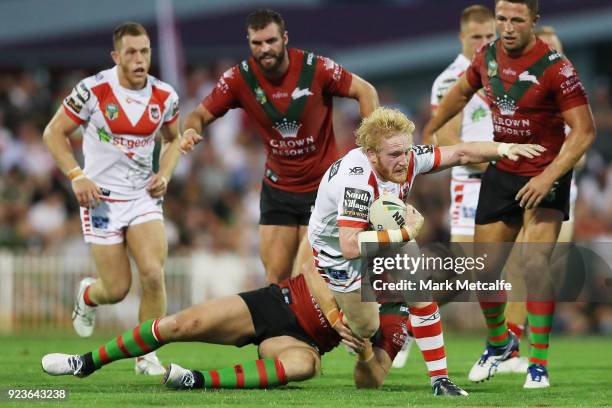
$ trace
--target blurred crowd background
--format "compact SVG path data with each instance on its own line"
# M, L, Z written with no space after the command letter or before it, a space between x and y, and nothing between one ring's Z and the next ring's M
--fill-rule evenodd
M83 242L77 204L67 180L56 167L42 140L44 127L74 85L81 79L110 66L111 31L114 25L124 20L116 8L111 20L72 29L67 32L47 27L55 36L23 34L24 39L2 37L0 64L0 248L16 254L88 256L88 249ZM472 2L461 1L435 2L449 5L448 10L421 1L359 2L337 1L305 1L296 6L280 1L273 5L285 15L292 46L309 49L330 57L372 82L378 90L382 104L399 107L416 123L415 143L420 141L419 132L429 117L430 89L434 79L454 58L459 49L457 35L459 11ZM191 154L181 157L164 202L166 226L170 256L187 256L198 251L250 258L258 256L257 228L259 215L259 197L265 152L259 137L242 110L233 110L206 130L206 138ZM583 242L612 242L612 52L601 52L611 49L612 29L577 35L573 21L604 14L612 16L612 8L603 2L589 1L585 3L584 18L562 0L550 0L542 12L545 22L556 26L569 58L573 60L586 85L597 126L597 144L588 153L585 166L577 171L578 197L575 209L575 240ZM229 67L249 55L242 22L249 11L266 3L255 1L238 6L194 17L191 0L176 0L174 4L179 55L178 68L182 115L188 114L210 92L219 76ZM448 241L449 171L419 178L411 192L414 204L426 217L426 231L418 238L421 243ZM305 29L310 19L322 26L333 15L352 8L371 14L375 28L385 27L385 18L396 19L399 12L405 25L424 25L419 16L438 15L442 22L436 20L424 29L389 27L382 33L353 26L350 20L339 22L339 31L351 29L360 32L353 44L342 34L324 41L324 35L335 35L326 28L312 40ZM561 306L556 326L570 333L598 332L612 334L612 313L609 306L582 303ZM338 144L342 153L354 147L353 131L359 122L358 106L355 102L338 99L335 103L334 124ZM153 75L160 75L158 31L163 21L144 14L141 21L150 31L154 49ZM431 39L433 28L438 39L434 55L423 55L418 47ZM81 134L75 134L71 142L80 159ZM229 32L219 34L223 19L233 22ZM367 52L374 48L390 47L385 54L375 55ZM263 275L256 267L255 276L253 285L262 283ZM78 51L87 47L91 59L82 59ZM403 50L408 60L422 56L423 62L402 61ZM0 5L1 23L9 18ZM64 51L74 43L76 56ZM214 31L211 38L204 38L208 26ZM197 30L193 24L199 18L204 20ZM394 14L380 15L380 7ZM493 0L481 2L492 7Z

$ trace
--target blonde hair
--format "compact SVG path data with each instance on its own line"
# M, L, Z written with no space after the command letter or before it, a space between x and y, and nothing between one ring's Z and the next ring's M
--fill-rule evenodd
M411 141L413 131L416 129L414 123L407 118L402 112L397 109L393 109L382 107L378 107L368 116L362 119L360 126L355 132L357 145L367 150L380 151L381 143L383 139L387 139L400 134L406 134Z
M482 5L473 5L464 9L461 15L460 20L460 24L462 31L469 22L484 23L491 21L494 21L495 17L493 12L487 7Z

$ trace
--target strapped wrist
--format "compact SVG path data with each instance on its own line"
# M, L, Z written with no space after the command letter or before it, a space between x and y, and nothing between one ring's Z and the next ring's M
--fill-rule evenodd
M70 181L74 181L83 178L85 178L85 175L83 171L79 166L76 167L68 171L66 174Z
M497 148L497 152L500 157L504 158L508 157L509 152L511 148L514 144L508 143L499 143Z
M325 314L325 317L331 326L333 327L337 324L340 319L340 314L338 308L334 307L329 311Z

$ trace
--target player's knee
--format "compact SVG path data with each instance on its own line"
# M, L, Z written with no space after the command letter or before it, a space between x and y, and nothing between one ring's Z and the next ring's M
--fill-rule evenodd
M529 255L529 257L524 257L521 262L522 269L528 273L532 273L542 271L546 267L547 257L544 255L534 253Z
M303 381L312 378L317 375L320 369L320 360L313 352L305 351L295 355L281 355L279 358L285 370L285 372L289 381Z
M163 268L160 264L151 263L139 269L141 284L144 291L155 292L161 291L164 287L163 274Z
M176 315L172 315L164 317L160 320L158 325L158 329L162 338L167 342L181 340L181 328L179 322L179 320Z
M130 286L130 282L117 282L108 288L105 288L108 303L116 303L122 301L126 297L129 292Z
M313 353L308 353L308 356L304 358L304 370L303 375L304 373L305 378L311 378L315 376L319 373L320 367L320 359L314 356Z

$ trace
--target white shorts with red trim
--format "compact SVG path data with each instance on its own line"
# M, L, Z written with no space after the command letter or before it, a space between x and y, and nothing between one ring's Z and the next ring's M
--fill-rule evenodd
M450 215L451 235L462 235L473 236L475 227L475 217L481 184L481 180L477 178L457 178L453 177L451 180L451 196Z
M313 253L315 265L322 276L332 291L345 293L354 291L360 289L362 280L361 271L361 262L360 258L347 260L340 256L332 256L324 251L313 249Z
M80 210L84 239L86 243L105 245L110 245L124 242L126 229L130 226L145 223L154 220L163 220L163 211L162 206L163 200L159 198L152 198L148 194L137 199L124 201L104 200L96 208L87 208L81 207Z

